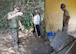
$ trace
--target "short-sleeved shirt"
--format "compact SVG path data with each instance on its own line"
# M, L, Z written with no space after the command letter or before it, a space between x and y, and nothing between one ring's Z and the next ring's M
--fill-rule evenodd
M12 28L17 28L18 26L18 17L17 16L9 20L9 27ZM14 15L14 12L10 12L9 11L8 16L12 15L10 16Z
M38 14L34 16L34 24L39 25L40 23L40 15Z
M69 13L66 9L66 11L64 11L63 16L63 24L64 24L67 18L68 15L69 17Z

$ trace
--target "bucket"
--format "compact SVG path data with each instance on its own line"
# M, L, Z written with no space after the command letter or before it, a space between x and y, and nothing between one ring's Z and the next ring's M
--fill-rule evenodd
M56 35L52 32L48 32L47 35L50 36L54 36Z
M54 38L55 34L52 32L47 32L48 38L50 43L51 42L52 42Z

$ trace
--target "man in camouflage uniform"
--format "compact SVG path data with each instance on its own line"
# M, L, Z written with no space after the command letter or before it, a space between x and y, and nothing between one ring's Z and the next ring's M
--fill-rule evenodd
M69 20L70 18L69 13L66 9L66 5L65 4L61 4L60 8L61 8L63 12L64 10L63 17L63 26L62 31L67 32L68 30L68 26Z
M22 25L19 19L18 20L18 16L22 16L24 14L21 12L19 12L20 8L19 7L15 5L13 8L13 11L8 13L8 18L7 18L9 22L9 26L11 30L11 34L12 32L11 36L12 35L14 47L16 54L19 54L18 45L18 24L21 28Z

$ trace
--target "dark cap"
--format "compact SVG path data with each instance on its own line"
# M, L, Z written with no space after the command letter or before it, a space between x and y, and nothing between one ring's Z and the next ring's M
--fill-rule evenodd
M65 4L61 4L60 8L63 8L61 9L65 8L66 5Z
M38 10L36 9L35 8L34 13L38 13Z

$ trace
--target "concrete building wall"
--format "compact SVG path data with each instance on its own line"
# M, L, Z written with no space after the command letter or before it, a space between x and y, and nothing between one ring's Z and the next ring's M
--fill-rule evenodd
M60 4L62 3L66 4L67 8L67 9L69 12L71 18L69 22L69 30L67 31L75 31L76 29L76 0L45 0L45 4L46 16L46 20L45 18L46 22L46 30L47 32L51 31L55 32L59 29L62 30L62 24L63 16L63 12L60 8Z

